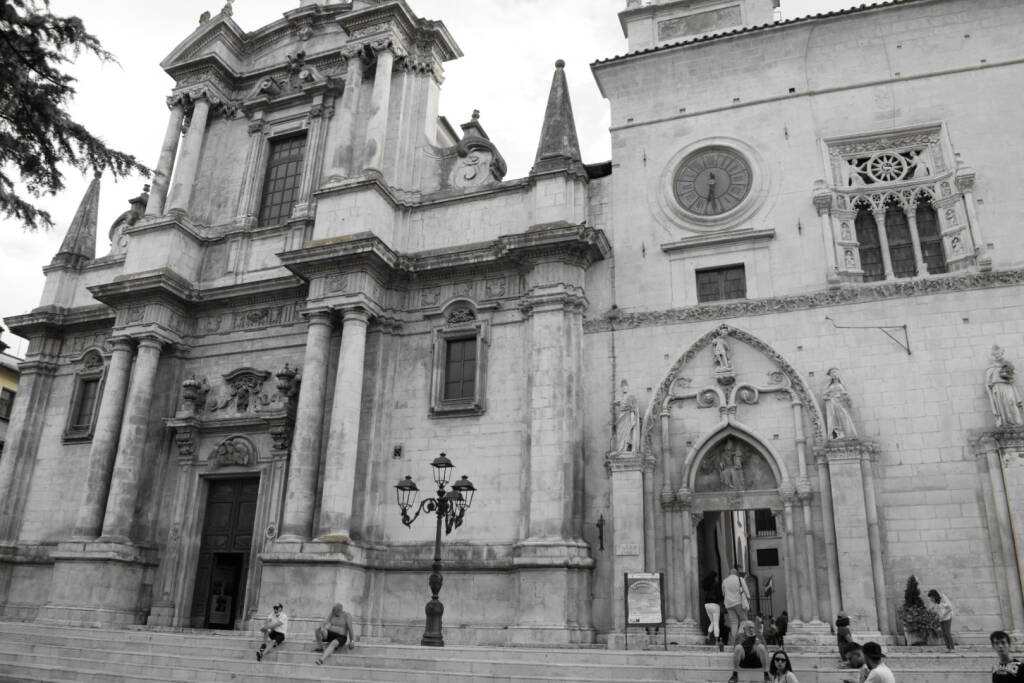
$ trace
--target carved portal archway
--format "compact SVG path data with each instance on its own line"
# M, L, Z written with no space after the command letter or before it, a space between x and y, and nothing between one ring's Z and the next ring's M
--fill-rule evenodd
M645 539L647 569L663 569L668 576L669 613L683 624L695 624L700 614L697 527L706 511L770 509L783 538L788 586L800 587L788 595L788 609L796 624L808 623L824 627L818 615L838 601L838 581L828 576L829 593L824 608L819 602L818 586L826 584L826 572L820 571L815 559L828 556L828 574L835 574L835 534L827 476L819 468L812 482L812 457L825 443L825 423L818 403L801 374L781 354L756 336L726 324L706 332L682 354L663 379L645 414L640 441L644 461L655 463L655 475L644 482L660 489L660 505L645 509L645 528L665 531Z

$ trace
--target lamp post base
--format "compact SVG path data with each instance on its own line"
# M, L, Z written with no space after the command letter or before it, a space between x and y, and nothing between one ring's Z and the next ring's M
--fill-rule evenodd
M442 631L442 618L444 607L440 600L435 598L428 602L425 609L426 615L426 626L424 634L421 640L421 646L444 647L444 642Z

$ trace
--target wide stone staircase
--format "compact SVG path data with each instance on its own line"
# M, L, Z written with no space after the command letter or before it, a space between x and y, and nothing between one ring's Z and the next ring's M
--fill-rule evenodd
M254 655L259 639L256 634L233 631L181 631L142 629L97 629L0 620L0 682L62 683L71 681L97 683L194 681L199 682L241 681L263 683L282 681L344 681L352 683L540 683L558 681L601 683L726 682L731 670L731 657L712 648L696 647L672 651L612 651L605 649L546 649L519 647L456 647L434 648L384 643L358 643L355 650L333 655L324 666L317 666L308 637L290 641L260 664ZM933 649L890 648L889 663L900 683L988 683L992 654L979 648L949 654ZM839 669L832 648L795 646L789 650L800 683L840 683L845 679L856 679L856 672ZM739 680L754 683L763 680L759 671L743 671Z

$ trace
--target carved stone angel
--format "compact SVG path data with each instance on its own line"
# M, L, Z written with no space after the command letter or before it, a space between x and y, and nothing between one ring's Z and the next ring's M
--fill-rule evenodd
M629 393L628 382L624 379L621 383L621 397L614 401L613 406L615 410L615 430L612 441L613 451L620 453L633 452L636 448L636 440L639 429L639 418L638 403L636 397Z
M730 350L723 334L715 338L712 344L712 349L715 369L719 371L732 371L732 366L730 356Z
M992 363L986 371L985 384L991 407L997 427L1016 426L1024 425L1024 412L1019 394L1015 385L1015 369L1013 364L1004 358L1004 350L998 346L994 346L991 353Z
M839 375L838 369L834 367L827 372L830 382L824 392L825 414L828 437L831 440L857 437L857 433L850 410L851 402L849 394Z

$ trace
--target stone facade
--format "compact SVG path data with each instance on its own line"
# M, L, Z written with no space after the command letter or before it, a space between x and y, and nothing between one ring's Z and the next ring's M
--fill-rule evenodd
M630 3L621 16L633 52L591 66L612 111L613 160L588 166L582 162L562 61L556 65L535 164L525 178L505 180L505 162L475 113L459 133L436 114L444 63L461 55L443 24L416 17L403 0L305 3L268 27L245 34L226 11L203 22L162 64L176 82L153 185L110 229L111 253L95 257L97 178L51 266L40 308L6 323L31 341L0 472L0 610L6 616L92 623L247 627L277 601L286 602L297 632L310 630L329 604L344 600L364 634L414 642L421 632L433 528L402 525L393 484L411 474L426 491L431 461L444 450L479 490L464 524L443 543L446 640L450 642L619 643L624 630L623 572L664 571L669 632L679 642L700 638L700 576L735 560L778 587L774 612L789 609L793 637L820 638L840 608L852 614L858 634L897 634L896 609L909 573L952 597L961 638L981 637L996 626L1022 631L1021 438L1011 361L1024 359L1018 184L1024 173L1021 136L992 129L1018 117L1024 9L1012 0L911 0L768 26L774 1Z

